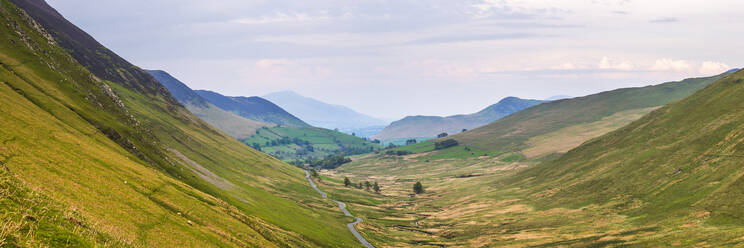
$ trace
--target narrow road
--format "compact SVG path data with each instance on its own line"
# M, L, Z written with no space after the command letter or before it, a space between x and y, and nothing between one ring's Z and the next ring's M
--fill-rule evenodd
M370 248L374 248L374 246L369 243L355 228L355 224L362 222L361 218L353 216L346 208L346 206L343 202L332 200L339 205L339 207L345 215L350 217L355 218L355 221L347 224L347 227L351 232L365 247ZM327 198L327 196L324 192L320 190L311 178L309 172L305 170L306 174L306 178L307 178L312 188L319 192L323 198Z

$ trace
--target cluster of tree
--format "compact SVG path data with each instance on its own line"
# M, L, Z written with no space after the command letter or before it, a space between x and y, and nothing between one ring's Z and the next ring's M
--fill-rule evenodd
M339 154L337 155L330 155L323 159L312 161L309 162L309 165L316 168L330 169L334 169L344 164L348 163L352 161L350 158L346 158L343 154Z
M438 135L437 134L437 138L443 138L448 136L448 133L444 132L445 133L442 133Z
M377 182L371 183L368 181L363 182L365 183L359 182L358 184L352 183L350 179L346 176L344 179L344 185L347 187L357 187L355 188L361 189L365 188L369 191L370 189L374 190L374 192L378 193L380 192L380 188L378 183Z
M411 151L395 150L389 150L385 152L386 155L390 155L401 156L412 154L412 152Z
M406 145L410 145L418 143L417 142L417 140L415 139L410 139L406 140Z
M439 150L451 147L459 145L458 144L458 142L456 140L452 139L447 139L447 140L436 142L435 143L435 149Z

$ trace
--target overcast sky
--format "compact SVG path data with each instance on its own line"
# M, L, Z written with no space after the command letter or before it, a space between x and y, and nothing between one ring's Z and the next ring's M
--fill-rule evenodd
M507 96L541 99L556 95L579 96L622 87L641 86L689 77L714 75L742 64L744 32L744 1L634 0L462 0L368 0L96 0L47 0L66 17L123 57L143 68L166 70L193 88L214 90L227 95L259 96L276 91L289 90L330 103L341 104L373 116L395 119L408 115L446 115L475 112Z

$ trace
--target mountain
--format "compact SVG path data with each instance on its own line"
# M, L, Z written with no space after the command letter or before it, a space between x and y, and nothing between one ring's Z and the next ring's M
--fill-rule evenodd
M3 214L2 244L12 246L68 247L91 246L199 247L347 247L359 244L345 226L351 220L338 210L338 205L322 198L309 186L302 170L251 149L196 117L178 103L168 90L145 71L125 61L68 21L42 0L0 0L0 82L0 210Z
M314 99L303 96L291 91L285 91L268 94L263 97L275 103L311 125L331 129L338 129L350 134L354 130L367 128L373 126L383 126L389 123L357 112L347 107L325 103Z
M401 120L394 122L377 134L372 137L376 139L387 140L404 138L425 137L435 137L441 133L455 134L460 132L464 129L470 129L482 126L511 114L544 102L539 100L530 100L513 97L508 97L474 114L449 116L448 117L430 116L410 116L406 117Z
M695 78L687 79L677 82L670 82L651 86L619 89L581 97L548 102L516 113L481 127L448 137L457 140L461 145L492 151L518 151L529 157L537 157L557 152L562 153L571 149L590 139L621 127L639 118L657 108L671 102L677 101L688 96L729 74L724 73L713 77Z
M228 112L216 106L195 92L186 85L164 71L158 70L147 70L147 72L168 89L175 99L188 109L193 114L215 127L238 139L247 138L255 134L256 130L262 127L272 127L274 125L239 116Z
M742 197L744 182L741 160L744 149L741 142L744 138L744 97L744 71L740 71L723 78L689 97L656 110L629 125L590 141L570 151L559 158L522 171L498 183L518 188L541 208L564 207L575 209L590 205L601 206L609 211L602 213L618 212L638 226L655 227L655 237L648 241L672 242L685 246L705 245L723 247L737 243L744 229L740 220L744 217L739 208L744 202Z
M304 127L311 127L311 126L273 103L260 97L227 97L215 92L203 90L197 90L196 93L222 109L239 115L246 118L258 121L277 124L285 126Z

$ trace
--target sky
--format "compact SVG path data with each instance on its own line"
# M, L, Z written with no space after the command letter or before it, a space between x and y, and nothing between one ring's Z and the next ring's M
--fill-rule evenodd
M165 70L194 89L207 89L234 96L259 96L278 91L289 90L330 103L344 105L366 114L391 120L410 115L447 115L473 113L508 96L542 99L557 95L580 96L623 87L636 87L693 77L714 75L741 66L744 53L740 41L744 40L744 1L632 0L428 0L212 0L47 0L64 16L121 56L140 67Z

